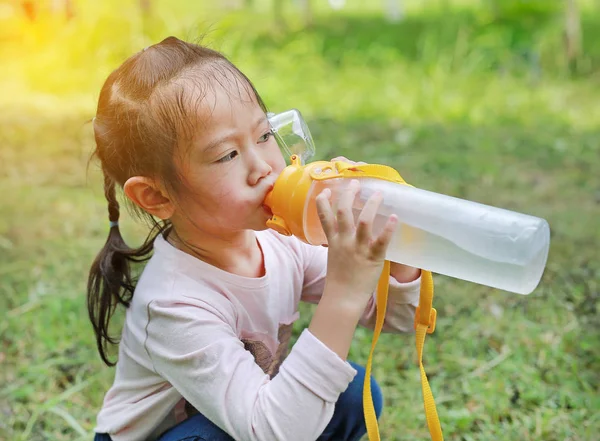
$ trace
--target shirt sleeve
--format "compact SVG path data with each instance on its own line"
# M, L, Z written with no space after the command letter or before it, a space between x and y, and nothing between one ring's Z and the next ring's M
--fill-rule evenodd
M232 327L236 317L205 309L192 298L188 301L166 302L152 302L148 308L149 316L147 330L146 348L157 373L167 380L181 395L201 413L235 439L252 441L303 440L318 438L332 417L336 401L355 376L355 370L306 330L301 335L275 377L271 380L255 362L251 353L246 350Z
M394 277L390 276L386 314L383 328L383 332L393 333L414 332L414 316L419 302L421 281L420 277L414 281L406 283L400 283ZM301 300L310 303L318 303L323 292L327 270L327 248L302 244L302 250L304 265L304 282ZM367 305L359 323L370 329L374 328L376 320L376 292L374 292Z

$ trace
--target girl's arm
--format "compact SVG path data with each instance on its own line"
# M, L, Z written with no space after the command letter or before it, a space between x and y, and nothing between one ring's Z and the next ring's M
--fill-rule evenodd
M310 331L325 344L343 358L347 356L356 326L361 318L361 314L373 300L373 292L381 275L388 245L395 231L398 217L391 215L379 235L373 236L372 231L373 221L382 200L381 194L376 193L368 199L356 221L352 211L352 203L360 189L359 180L352 180L349 186L342 193L335 209L331 205L331 191L327 188L317 196L316 201L318 214L328 242L327 273L325 287L309 327Z
M216 292L211 306L206 302L190 297L151 303L148 308L149 318L147 331L146 347L156 372L175 388L191 405L234 438L252 441L298 441L318 438L332 417L336 401L355 376L356 371L307 330L303 332L273 379L269 378L256 363L251 353L245 349L234 329L236 320L235 313L224 308L214 309L212 305L224 302Z
M387 309L383 332L412 332L416 307L418 305L420 289L420 270L415 268L397 263L392 263L390 267L390 276ZM304 245L305 279L304 287L301 299L311 303L319 303L326 288L327 263L328 259L327 249ZM376 293L374 292L363 311L359 321L362 325L372 329L375 325L376 315ZM360 162L356 162L341 156L332 159L331 161L342 161L357 164L365 164ZM344 256L336 256L338 260ZM332 212L330 217L335 217Z
M393 272L394 264L392 264L388 295L388 302L383 332L396 333L414 332L414 317L420 294L420 270L410 267L400 268L400 275ZM302 249L305 265L305 272L304 285L301 300L316 304L320 301L326 286L327 266L328 253L327 248L302 244ZM362 312L358 323L370 329L374 329L376 317L376 292L374 292ZM416 274L416 278L411 281L405 281L411 279Z
M397 282L402 283L407 283L412 282L416 280L420 277L421 270L417 268L393 262L391 262L390 267L390 274Z

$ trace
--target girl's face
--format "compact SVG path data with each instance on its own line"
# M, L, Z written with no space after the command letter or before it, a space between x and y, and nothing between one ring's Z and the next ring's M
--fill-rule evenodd
M177 193L177 207L172 220L176 228L185 223L213 235L248 229L264 230L271 213L263 205L263 201L286 164L264 112L251 92L241 88L240 93L228 93L218 86L204 96L198 110L198 124L189 146L175 159L183 184Z

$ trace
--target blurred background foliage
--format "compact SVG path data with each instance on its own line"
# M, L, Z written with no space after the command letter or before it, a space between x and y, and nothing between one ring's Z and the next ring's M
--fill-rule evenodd
M447 440L596 440L600 431L598 302L600 274L600 128L600 2L591 0L226 0L219 2L182 0L24 1L0 0L0 424L0 440L58 440L91 439L96 413L115 372L99 363L85 307L85 283L90 263L107 236L107 213L97 163L88 161L93 145L90 122L103 81L126 57L172 34L222 51L251 78L272 111L300 108L311 127L320 159L341 155L358 160L390 164L415 186L547 218L552 230L552 246L544 278L534 294L523 297L437 275L438 329L426 342L425 360ZM384 440L428 440L412 335L385 335L376 350L374 373L384 388L386 408L380 424ZM372 333L360 329L350 357L365 363ZM128 242L139 243L145 228L127 219L122 222ZM296 333L310 320L310 308L304 308Z

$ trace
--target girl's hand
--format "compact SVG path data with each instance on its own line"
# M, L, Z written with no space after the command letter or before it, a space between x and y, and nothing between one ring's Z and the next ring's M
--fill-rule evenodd
M402 283L406 283L411 282L419 278L420 274L420 269L398 263L394 262L391 262L390 269L390 273L398 282ZM367 163L363 162L356 162L342 156L339 156L332 159L331 158L331 162L340 161L358 165L365 164Z
M397 216L391 215L379 236L374 236L372 232L373 221L383 197L378 192L369 198L355 223L352 211L352 204L360 188L359 180L353 180L341 194L334 212L331 203L331 191L327 188L317 196L316 201L319 217L328 241L328 268L326 286L323 296L333 296L340 306L345 305L361 314L375 288L381 273L387 248L397 225Z
M376 193L367 201L360 214L356 223L352 211L352 205L361 185L354 179L340 196L335 212L331 205L331 191L327 189L317 196L316 200L319 217L328 241L328 269L324 291L309 326L309 331L319 340L343 359L347 357L355 329L374 290L380 277L387 249L397 225L396 215L391 215L379 236L373 236L372 229L374 219L382 199L381 195ZM339 157L332 160L354 163L343 157Z

